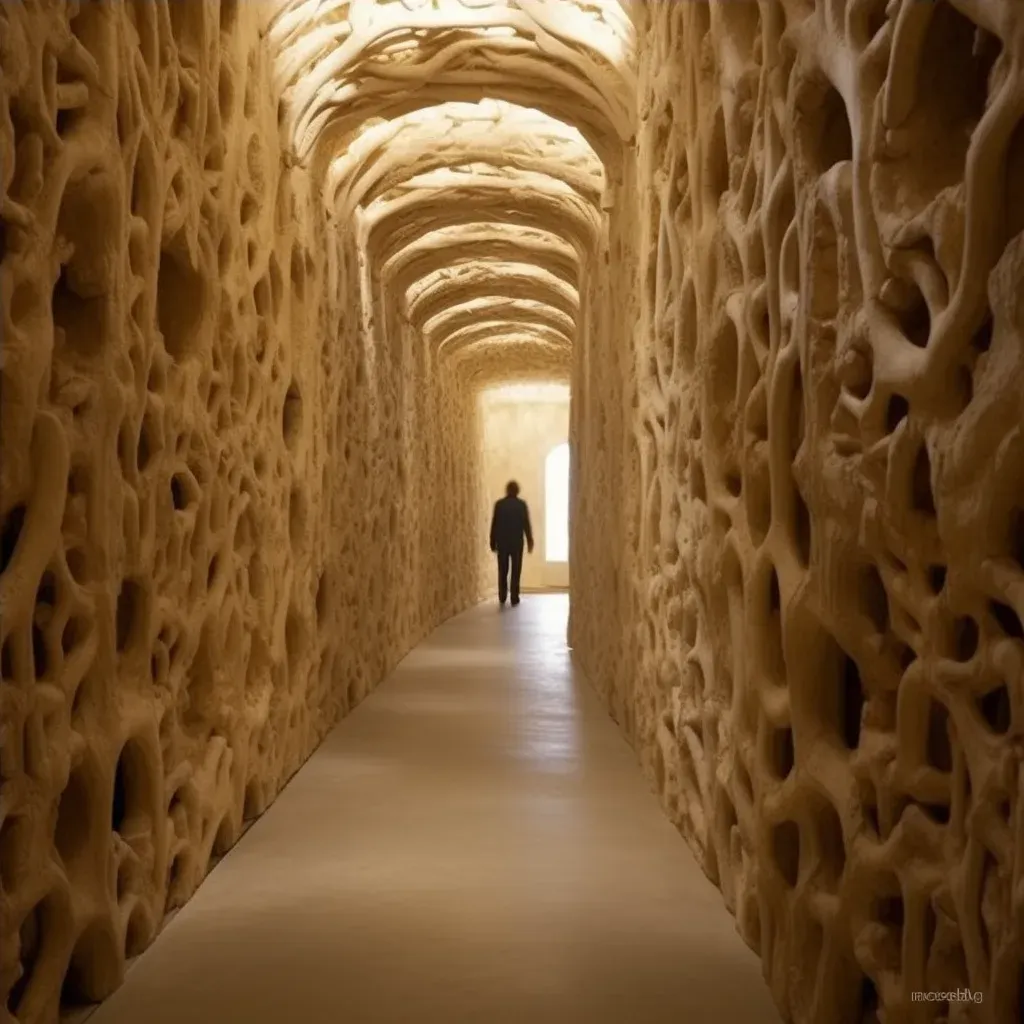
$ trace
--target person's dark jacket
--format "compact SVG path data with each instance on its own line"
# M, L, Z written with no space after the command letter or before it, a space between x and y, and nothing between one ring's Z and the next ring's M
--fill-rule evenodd
M504 551L511 552L523 549L524 537L531 550L533 546L533 539L527 504L518 497L507 496L500 499L495 503L490 530L490 547L492 551Z

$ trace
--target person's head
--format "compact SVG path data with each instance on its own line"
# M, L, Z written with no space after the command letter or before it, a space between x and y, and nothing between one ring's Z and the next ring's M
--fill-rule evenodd
M507 483L506 488L506 495L509 497L517 497L520 490L518 483L513 480Z

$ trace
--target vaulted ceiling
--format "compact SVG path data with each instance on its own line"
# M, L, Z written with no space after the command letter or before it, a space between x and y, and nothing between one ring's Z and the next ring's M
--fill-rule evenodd
M265 29L276 58L275 71L282 97L279 115L295 159L315 175L334 223L356 231L368 283L384 307L421 332L435 358L456 360L471 379L483 381L520 376L566 379L579 318L581 269L594 252L602 227L607 168L634 134L634 28L619 2L610 0L293 0L274 7Z

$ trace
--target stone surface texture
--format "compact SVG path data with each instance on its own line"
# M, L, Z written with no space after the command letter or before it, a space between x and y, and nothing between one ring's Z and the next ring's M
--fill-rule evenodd
M40 1024L101 998L326 734L435 624L477 600L486 531L480 389L510 382L571 381L573 654L634 746L664 804L761 957L779 1009L792 1021L1019 1021L1024 997L1024 169L1024 6L1017 0L626 0L25 0L0 4L0 310L3 340L0 489L0 1023ZM911 1003L912 991L963 987L984 994L982 1004Z
M637 269L628 364L601 338L588 337L574 396L581 490L573 552L573 648L635 745L665 805L758 950L779 1006L795 1021L1018 1021L1024 1013L1024 807L1024 675L1024 4L995 1L784 0L770 3L650 3L634 8L640 66L634 238L610 256ZM913 1003L911 993L959 988L983 995L983 1003ZM595 531L618 558L596 559Z

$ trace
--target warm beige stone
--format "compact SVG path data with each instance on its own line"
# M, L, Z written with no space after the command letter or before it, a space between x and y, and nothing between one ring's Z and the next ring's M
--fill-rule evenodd
M1018 0L632 0L22 0L0 4L0 303L3 337L0 491L0 1021L52 1022L63 1007L102 997L327 732L435 624L480 597L488 501L479 390L507 382L571 381L574 464L571 639L577 659L636 749L663 802L759 953L780 1009L797 1022L934 1019L911 991L970 987L985 1003L941 1010L950 1022L1019 1020L1024 933L1024 753L1024 8Z
M1024 915L1021 729L1024 694L1024 83L1021 76L1024 6L1014 2L786 0L772 3L652 3L635 6L639 53L638 235L625 251L640 264L636 342L625 403L631 435L620 450L599 362L614 346L595 339L578 399L605 412L577 415L582 491L574 551L574 648L632 738L665 804L762 957L779 1006L796 1021L930 1020L1010 1022L1021 1018ZM983 1004L913 1005L911 992L962 987L984 995ZM592 530L616 539L619 563L593 561ZM608 498L611 480L628 495L627 517Z

